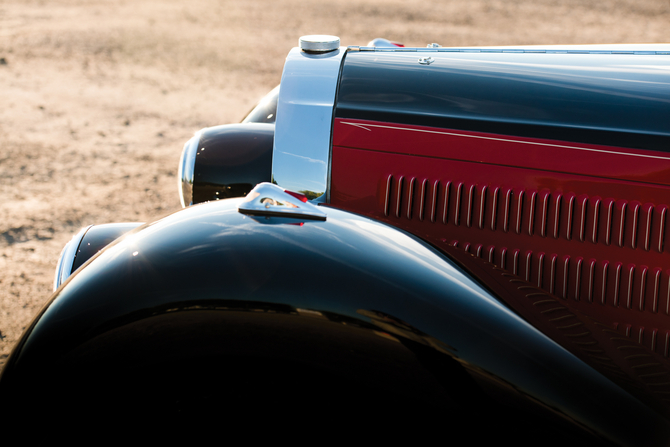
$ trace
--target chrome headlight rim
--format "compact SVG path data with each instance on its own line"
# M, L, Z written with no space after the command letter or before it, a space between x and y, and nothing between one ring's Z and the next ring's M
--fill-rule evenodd
M64 247L61 253L58 261L54 279L53 291L56 291L65 280L71 275L78 249L84 237L88 231L93 225L86 226L88 227L83 228L76 234L72 238Z
M193 204L193 188L195 161L202 131L197 131L194 136L185 143L180 159L178 173L178 187L181 206L184 208Z

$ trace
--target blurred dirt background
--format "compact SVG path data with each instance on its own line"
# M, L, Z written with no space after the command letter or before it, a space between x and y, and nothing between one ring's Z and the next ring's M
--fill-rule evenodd
M314 1L226 0L0 0L0 369L26 326L51 295L54 268L62 246L83 226L110 222L154 220L179 209L176 181L177 166L183 142L202 127L239 121L261 96L279 83L285 56L303 34L336 34L344 45L363 45L374 37L384 37L416 47L436 42L446 46L538 44L670 42L670 0L547 0L515 1L461 0L429 2L416 0Z

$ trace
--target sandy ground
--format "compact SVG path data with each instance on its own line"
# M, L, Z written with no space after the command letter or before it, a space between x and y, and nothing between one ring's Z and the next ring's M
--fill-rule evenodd
M183 142L201 127L239 121L260 97L279 82L285 56L301 34L336 34L344 45L362 45L374 37L385 37L417 47L434 41L446 46L581 43L670 42L670 0L633 1L577 0L490 1L464 0L429 2L414 0L351 1L189 0L62 0L56 1L0 0L0 369L22 332L51 294L53 274L61 248L82 226L109 222L154 220L179 209L176 181L177 166Z

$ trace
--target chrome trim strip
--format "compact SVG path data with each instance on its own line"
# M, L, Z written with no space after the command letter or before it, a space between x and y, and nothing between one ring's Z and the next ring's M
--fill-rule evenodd
M182 208L184 208L193 204L193 184L195 160L201 135L201 131L197 131L194 136L185 143L180 159L178 171L178 185L180 201Z
M303 193L309 197L316 197L321 200L329 185L329 163L334 105L342 61L347 49L341 46L338 50L323 54L309 54L297 48L292 49L287 57L281 81L277 111L273 153L272 182L286 189Z
M544 47L532 46L508 47L475 47L471 48L429 47L425 48L421 47L403 47L371 46L349 47L349 49L354 51L375 52L399 52L442 53L517 53L521 54L525 53L568 54L602 54L607 55L611 54L622 55L670 55L670 45L666 44L595 44L593 45L549 46Z
M54 281L53 291L56 291L58 288L71 274L78 248L86 233L94 225L89 225L78 232L64 247L60 255L55 274Z

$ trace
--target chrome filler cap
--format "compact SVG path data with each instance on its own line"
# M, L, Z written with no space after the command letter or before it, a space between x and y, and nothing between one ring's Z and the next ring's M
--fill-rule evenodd
M340 44L340 40L339 37L330 35L309 35L300 37L299 42L299 46L301 50L312 53L323 53L332 51L338 49Z

